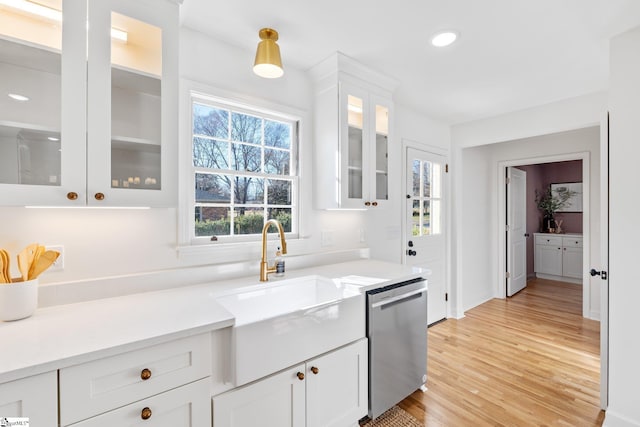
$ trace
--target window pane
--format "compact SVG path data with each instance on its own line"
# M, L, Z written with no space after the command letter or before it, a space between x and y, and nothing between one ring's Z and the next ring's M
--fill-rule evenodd
M264 204L264 180L254 177L241 176L235 178L234 199L234 203L239 204Z
M262 149L258 146L254 146L246 144L232 143L232 165L233 169L240 171L257 172L261 172L261 153Z
M222 141L196 137L193 141L193 164L197 167L201 167L223 169L229 169L229 143Z
M195 209L195 234L197 237L204 236L209 236L230 235L230 211L228 208L220 207L213 207L197 206Z
M431 228L432 234L442 234L441 225L441 212L442 214L441 207L442 205L440 200L431 200Z
M421 170L420 165L421 167L421 162L418 160L413 160L412 170L413 176L412 182L413 182L412 189L413 187L413 197L420 197L420 184Z
M442 174L442 165L435 163L433 165L432 190L432 198L442 198L441 194L442 186L441 182Z
M229 117L229 111L194 103L193 106L193 135L202 135L224 139L229 139L229 125L228 121Z
M231 181L228 176L213 174L203 174L197 173L195 181L195 199L196 203L230 203L231 195Z
M420 234L420 201L418 200L413 200L412 213L412 235L415 236L419 236Z
M234 210L234 230L235 234L257 234L261 233L264 223L264 208L249 208L239 207Z
M290 175L290 152L282 150L277 150L265 148L264 152L265 158L265 168L264 172L267 173L281 175Z
M291 181L267 179L268 189L268 198L267 203L274 205L291 205Z
M424 187L423 191L423 196L426 197L432 197L431 194L431 187L432 181L431 183L432 178L431 173L432 163L430 162L423 162L423 187Z
M292 208L269 208L268 213L269 219L274 219L278 220L281 224L285 232L291 232L291 228L292 226L291 222L292 214Z
M264 124L265 144L267 146L282 148L290 148L291 144L291 125L286 123L277 122L268 120L265 120Z
M251 116L234 112L232 114L231 133L231 137L233 141L243 142L255 144L262 144L262 118Z
M421 224L421 235L427 235L431 234L430 229L431 231L431 216L430 201L426 199L423 203L423 212Z

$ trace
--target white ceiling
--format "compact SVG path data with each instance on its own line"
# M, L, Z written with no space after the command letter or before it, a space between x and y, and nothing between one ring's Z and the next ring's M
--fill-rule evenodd
M258 43L258 30L263 27L274 27L280 34L280 45L285 71L287 66L306 70L337 50L374 69L396 78L400 83L395 95L396 102L448 123L458 123L509 112L606 89L608 84L608 42L610 37L640 25L640 0L323 0L319 1L303 0L184 0L181 10L181 24L252 52ZM436 49L428 43L432 34L441 29L454 29L462 33L459 42L447 48Z

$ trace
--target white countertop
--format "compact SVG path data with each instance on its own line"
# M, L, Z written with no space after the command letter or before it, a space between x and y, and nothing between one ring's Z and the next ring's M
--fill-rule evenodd
M143 293L38 309L30 318L9 322L0 322L0 383L89 361L170 340L231 326L235 323L233 316L214 300L221 295L235 292L242 287L259 284L258 278L253 276L161 291ZM422 276L430 272L403 265L372 260L359 260L344 263L325 265L297 270L287 271L285 278L289 279L309 275L318 275L333 279L349 276L360 276L362 291ZM348 281L354 285L352 277Z

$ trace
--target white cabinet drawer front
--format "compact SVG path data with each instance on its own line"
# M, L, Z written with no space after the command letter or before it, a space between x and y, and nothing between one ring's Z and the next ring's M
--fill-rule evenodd
M0 417L24 417L29 418L30 425L37 427L57 427L57 377L55 371L0 384Z
M60 412L62 425L67 425L185 384L211 375L211 351L210 336L206 334L178 340L66 368L60 370Z
M561 246L562 244L562 237L560 236L546 235L536 235L535 238L535 244L538 245L546 245L555 246L553 245Z
M582 237L572 237L566 236L562 238L563 246L567 248L571 247L582 248L583 246L583 241Z
M194 427L209 426L211 422L211 408L209 392L209 379L204 379L129 405L75 424L74 427L104 427L108 426L129 427L137 426L152 427Z

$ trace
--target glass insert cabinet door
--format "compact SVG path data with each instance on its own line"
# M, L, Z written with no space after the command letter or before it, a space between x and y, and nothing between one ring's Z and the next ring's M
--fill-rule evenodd
M0 2L0 184L9 185L19 184L36 186L59 187L61 183L61 167L62 137L61 133L62 43L62 0L54 0L39 4L24 2Z
M389 103L382 98L376 97L357 87L341 83L341 116L344 121L341 135L342 141L341 146L342 166L340 195L340 203L342 207L359 209L376 207L388 199L388 143L390 122L389 118L390 110Z
M167 134L178 125L164 124L160 117L176 111L177 87L167 86L164 79L177 84L177 59L172 59L172 52L177 52L177 18L171 26L177 7L165 1L153 2L154 8L150 10L148 1L109 0L90 2L75 0L0 0L0 150L0 188L11 196L0 202L4 205L78 205L102 203L128 205L153 205L158 196L141 195L119 196L111 190L150 190L144 193L162 192L166 174L163 145ZM166 92L173 97L174 103L164 105Z
M166 188L175 186L176 156L169 155L177 144L176 132L167 132L166 127L177 121L175 88L173 83L177 81L177 59L171 54L177 52L175 30L167 24L170 20L163 9L169 2L153 2L153 10L139 1L111 0L90 3L89 11L88 90L88 110L87 121L89 133L88 163L88 201L95 203L101 196L128 205L153 205L163 198L161 194Z

